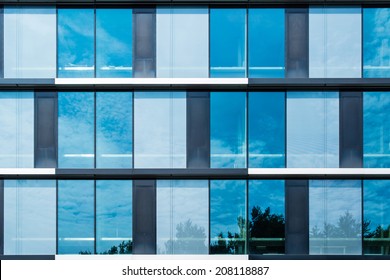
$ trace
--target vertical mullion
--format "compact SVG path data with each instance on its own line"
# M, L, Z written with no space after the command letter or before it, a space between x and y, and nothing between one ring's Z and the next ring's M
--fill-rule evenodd
M97 203L96 194L96 180L94 180L94 254L97 254L97 246L96 248L97 240L97 233L96 235L97 229L97 224L96 207L96 201Z
M97 153L96 146L97 136L96 138L97 131L96 127L97 121L97 110L96 112L97 106L97 93L98 92L94 91L94 167L96 170L97 164Z
M59 240L58 231L58 202L58 180L56 180L56 253L58 256L58 238Z
M4 255L4 209L4 180L0 180L0 255Z

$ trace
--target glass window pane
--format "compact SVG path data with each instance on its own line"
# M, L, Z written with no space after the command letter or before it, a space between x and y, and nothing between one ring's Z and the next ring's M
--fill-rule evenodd
M96 250L97 254L132 254L132 180L96 180Z
M364 92L363 95L363 166L369 168L386 168L390 167L390 92Z
M361 181L357 180L310 180L309 185L309 224L310 234L309 239L310 255L358 255L362 254L362 196Z
M94 168L94 92L58 92L58 166L61 168Z
M364 207L364 222L363 226L364 240L363 247L364 245L364 254L379 255L390 255L390 180L364 180L364 199L363 203Z
M6 6L4 10L4 40L7 44L4 44L4 78L56 78L56 9L53 7L19 7Z
M211 142L210 152L211 154L211 168L246 168L246 92L212 92L210 95L210 120Z
M135 155L134 164L136 168L186 168L186 92L134 92L134 153Z
M361 7L339 8L309 8L309 78L361 78L361 73L362 36Z
M248 226L249 248L249 254L285 254L285 199L284 180L248 180L248 201L249 199L248 218L249 221Z
M94 181L88 180L58 180L58 254L94 254Z
M210 180L210 252L212 254L246 254L246 180Z
M132 168L132 107L133 99L132 92L96 92L96 154L97 152L96 165L97 168Z
M4 180L4 255L52 255L56 254L56 181L52 180Z
M209 189L207 180L157 180L157 254L208 254L209 250L208 242L209 238L209 234L208 230L209 226Z
M246 9L236 9L238 8L223 9L217 8L219 9L210 9L210 77L235 77L237 78L246 77Z
M287 92L287 167L312 168L332 168L339 167L339 96L338 92Z
M113 78L132 77L132 9L96 9L96 77Z
M254 168L262 168L267 167L274 168L285 167L285 92L249 92L249 145L249 167Z
M173 8L159 7L156 15L157 37L156 41L157 45L157 77L184 77L197 78L208 77L209 54L208 53L209 46L208 41L208 23L209 19L208 12L208 8L204 7L188 8Z
M94 77L94 9L57 9L58 17L58 77L63 78L73 77L84 78L89 78Z
M285 10L280 8L276 9L265 9L248 9L248 26L249 64L249 77L256 78L283 78L285 75Z
M34 92L20 92L12 91L10 92L0 92L0 146L0 167L7 168L30 168L34 167Z
M390 29L390 8L363 8L363 77L376 77L381 78L390 77L390 49L389 45Z

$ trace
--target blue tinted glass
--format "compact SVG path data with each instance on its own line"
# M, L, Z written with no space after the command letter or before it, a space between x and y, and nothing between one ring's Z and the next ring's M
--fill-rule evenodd
M96 250L97 254L130 254L132 251L132 180L96 180Z
M249 92L249 161L249 167L256 168L268 167L273 168L285 167L285 92Z
M62 78L63 77L94 77L94 9L58 9L58 77Z
M230 8L232 9L210 9L210 77L246 77L246 9Z
M285 14L284 9L249 9L248 14L248 42L249 52L248 56L249 60L249 77L272 78L283 78L285 74Z
M58 180L58 254L94 254L94 181L80 180Z
M375 168L386 168L390 167L390 92L364 92L363 95L363 161L364 167Z
M363 227L364 239L364 254L386 255L390 255L390 180L364 180L364 199L363 203L364 207L364 223Z
M363 77L390 77L390 48L389 44L390 28L390 8L364 8L363 11Z
M246 168L246 92L212 92L210 98L210 126L211 142L210 146L211 160L211 168Z
M248 217L249 221L248 226L249 248L249 253L256 254L266 254L270 253L277 254L283 254L285 250L285 201L284 180L249 180L248 183Z
M132 77L132 9L96 9L96 77Z
M58 166L61 168L94 168L94 92L58 92Z
M96 99L96 168L132 168L132 92L96 92Z
M210 187L210 254L246 254L246 181L242 180L210 180Z

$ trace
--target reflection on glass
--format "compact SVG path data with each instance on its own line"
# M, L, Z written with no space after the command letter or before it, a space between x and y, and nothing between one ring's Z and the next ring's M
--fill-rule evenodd
M157 30L156 34L157 54L157 77L174 77L185 78L183 77L197 78L208 77L209 56L208 51L209 47L208 8L203 6L194 8L173 8L161 7L157 8L156 19L156 26Z
M309 12L309 78L361 78L361 68L362 38L361 31L362 26L361 19L361 8L357 7L339 8L341 7L329 8L310 7Z
M132 254L132 180L96 180L96 254Z
M56 10L54 6L42 7L5 6L4 11L4 48L4 78L56 78Z
M390 167L390 113L389 115L390 107L390 92L364 92L363 97L363 161L364 167L371 168L386 168Z
M210 252L212 254L246 254L246 180L210 180Z
M63 78L73 77L82 78L87 78L94 77L94 9L57 9L58 31L58 77Z
M231 8L229 9L210 9L210 77L219 78L224 78L233 77L237 78L246 77L246 9Z
M12 91L10 92L0 92L0 159L0 167L5 168L30 168L34 167L34 92L20 92Z
M309 185L309 224L310 234L309 239L310 255L360 255L362 252L362 204L361 181L357 180L310 180Z
M208 210L209 192L207 180L157 180L157 254L208 254L209 250L208 242L209 234L208 230L209 224Z
M249 92L249 113L248 111L249 123L249 167L254 168L262 168L266 167L275 168L280 168L285 167L285 92Z
M211 168L246 168L246 92L212 92L210 95L210 126L211 142L210 146L211 160Z
M249 72L249 77L256 78L283 78L285 75L285 10L280 8L276 9L271 9L248 9L248 40L249 52L248 56Z
M132 9L96 9L96 77L115 78L132 77Z
M389 43L390 31L390 8L364 8L363 11L363 77L376 77L381 78L390 77L390 47Z
M339 167L339 96L338 92L287 92L287 167L300 168L334 168Z
M56 182L53 180L4 180L4 255L52 255L56 254Z
M96 92L96 154L97 152L96 165L97 168L132 168L132 92Z
M364 180L364 199L363 203L364 207L364 222L363 226L364 242L363 244L364 248L364 254L385 255L390 255L390 180Z
M94 254L94 181L88 180L58 180L58 254Z
M58 166L61 168L94 168L94 92L58 92Z
M248 220L249 253L254 254L284 254L285 250L285 201L284 180L249 180L248 183L248 201L249 199Z
M186 168L186 92L174 92L164 91L162 92L134 92L134 164L135 168Z

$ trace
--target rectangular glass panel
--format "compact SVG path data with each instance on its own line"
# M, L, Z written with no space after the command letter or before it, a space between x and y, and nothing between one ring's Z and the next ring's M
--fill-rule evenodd
M211 143L210 149L211 157L211 168L246 168L246 92L211 92L210 97L210 121Z
M30 168L34 167L34 92L23 92L11 91L9 92L0 92L0 146L0 167L7 168Z
M280 8L276 9L265 9L248 9L248 25L249 67L249 77L254 78L283 78L285 75L285 10Z
M332 168L339 167L339 96L338 92L287 92L287 167L291 168Z
M4 180L4 255L52 255L56 254L56 180Z
M208 254L209 250L208 242L209 238L209 234L208 230L209 226L209 189L207 180L157 180L157 254Z
M285 167L285 92L249 92L249 110L248 114L249 120L249 168L262 168L266 167L275 168L280 168Z
M363 95L363 166L367 168L390 168L390 92L364 92Z
M210 77L217 78L226 78L233 77L237 78L246 77L246 9L231 8L225 9L210 9Z
M56 11L55 7L20 7L6 6L4 10L4 43L4 78L56 78Z
M363 11L363 77L369 78L372 77L383 78L390 77L390 48L389 44L390 30L389 19L390 8L364 8Z
M212 254L246 254L246 180L210 180L210 252Z
M94 168L94 92L58 92L58 167L63 168Z
M364 254L369 255L390 255L390 180L364 180L364 199L363 203L364 209L364 217L363 232L364 236L363 249Z
M96 254L132 254L132 180L96 180Z
M361 31L362 26L361 19L361 7L339 8L316 8L309 8L309 78L361 78L361 70L362 38Z
M96 168L132 168L132 113L133 97L132 92L97 92L96 97Z
M157 77L176 77L181 78L185 77L196 78L208 77L209 54L208 53L209 46L208 41L209 36L208 20L209 22L208 8L204 7L188 8L171 8L161 7L157 9L156 19L157 33Z
M94 254L94 181L90 180L58 180L58 254Z
M71 78L75 77L80 78L89 78L94 77L94 30L95 26L94 21L94 9L64 9L57 9L58 17L58 72L57 74L59 78Z
M186 168L186 92L166 92L134 92L134 144L134 164L136 168Z
M285 199L284 180L248 180L248 201L249 199L248 220L249 254L285 254Z
M362 254L362 189L360 180L310 180L309 185L309 224L310 232L309 239L310 255L358 255Z
M132 23L132 9L96 9L96 77L111 78L119 78L132 77Z

